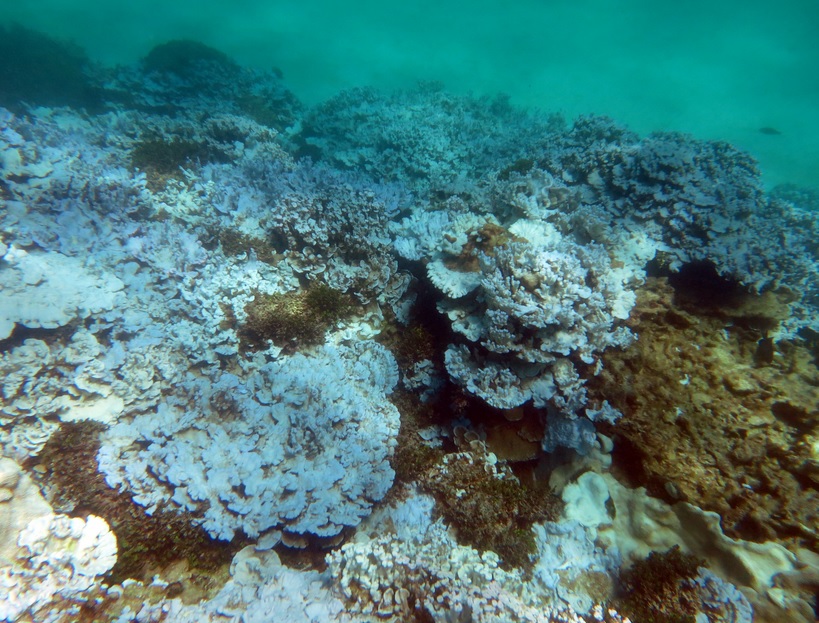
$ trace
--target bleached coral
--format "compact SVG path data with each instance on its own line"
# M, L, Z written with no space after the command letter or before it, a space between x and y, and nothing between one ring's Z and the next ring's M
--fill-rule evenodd
M491 256L484 254L480 256L482 276L481 289L485 299L489 320L482 343L490 351L504 354L513 353L522 360L533 363L551 363L558 356L576 355L587 363L591 363L594 354L609 346L628 344L629 337L626 329L614 327L614 321L626 319L635 299L634 293L624 288L622 280L612 276L609 259L603 247L590 245L582 246L564 239L550 247L536 247L528 243L512 243L500 248ZM534 337L525 337L534 332Z
M0 157L6 164L0 174L11 196L9 203L16 214L11 214L11 233L20 246L26 247L32 240L44 248L68 254L89 251L80 244L92 239L74 237L75 225L66 215L75 206L81 206L90 213L109 216L115 221L127 214L134 214L150 205L151 197L146 187L145 176L128 169L127 153L118 142L136 122L133 115L114 113L89 118L66 109L38 109L23 117L0 114L9 128L0 137ZM106 237L113 223L97 218L93 226L98 242ZM49 221L60 221L61 227L46 233Z
M447 613L471 612L478 620L492 608L504 608L491 596L492 588L499 589L498 583L519 582L519 575L499 569L497 556L491 553L482 555L475 550L457 545L441 522L431 522L432 503L428 497L405 502L400 506L421 505L416 509L398 510L399 515L417 516L416 531L408 530L399 523L396 535L388 534L372 539L361 536L328 556L330 573L336 578L352 612L377 615L382 618L411 616L414 608L438 620L444 620Z
M435 260L427 263L427 274L431 283L449 298L456 299L463 297L470 293L479 287L481 283L481 275L477 272L452 270L441 260Z
M697 589L701 602L701 611L697 614L696 623L753 623L753 610L747 598L733 585L723 580L708 569L701 567L698 571L698 575L691 582Z
M315 571L299 571L285 566L274 551L249 546L237 553L231 564L231 578L214 598L195 604L187 605L175 600L162 604L165 616L176 623L212 623L223 622L264 623L271 620L271 614L278 623L330 623L334 621L352 623L349 616L345 615L343 603L329 588L327 577ZM123 619L129 621L142 621L139 617Z
M12 246L0 260L0 288L4 292L0 302L0 339L8 338L16 324L31 328L55 328L63 326L76 319L83 319L91 315L112 309L121 298L117 296L124 286L121 280L109 273L87 268L80 260L57 253L45 253L31 252Z
M469 315L453 316L453 329L475 344L471 348L463 344L449 347L446 358L447 367L453 380L495 407L506 409L518 406L529 400L539 407L551 404L572 415L586 403L583 381L568 357L576 357L588 364L594 363L598 354L609 347L628 345L633 338L628 330L615 324L625 318L634 302L634 294L625 285L622 275L610 269L610 259L600 246L577 244L565 238L556 237L550 245L512 242L499 248L491 255L479 255L482 279L478 295L472 303L444 304L443 309L466 309Z
M0 568L0 585L5 596L0 602L0 620L11 621L31 619L48 623L75 621L82 606L100 594L102 577L115 565L117 554L116 539L104 520L91 514L86 520L50 514L32 520L18 536L18 552L13 565Z
M554 602L564 604L564 608L583 614L589 614L595 606L594 598L584 590L584 582L578 581L583 575L594 574L612 574L618 570L621 560L615 548L605 549L595 541L596 533L575 520L560 522L549 522L533 526L537 551L535 557L531 583L543 594L549 596Z
M421 400L425 401L429 400L444 383L442 376L436 369L434 362L428 359L424 359L414 363L407 369L403 371L402 383L405 388L419 392Z
M116 364L93 334L84 329L78 329L65 344L58 341L51 342L30 338L0 355L0 397L0 439L4 452L21 460L40 451L61 421L91 419L107 422L112 422L124 407L124 402L111 385L111 381Z
M367 621L378 619L394 621L414 616L427 617L436 622L466 620L482 623L518 622L525 623L550 623L554 621L582 621L578 613L568 603L575 600L568 588L563 589L564 600L555 590L561 580L545 582L537 577L527 581L519 569L502 569L498 557L492 551L482 552L458 544L442 521L432 519L433 500L412 492L404 501L379 511L367 520L366 529L359 532L353 540L328 556L329 573L334 577L351 613L364 615ZM542 554L539 568L551 565L549 573L553 574L574 569L575 559L568 562L574 551L568 546L562 554ZM560 546L560 531L551 530L551 551ZM589 611L598 612L591 604L586 604ZM618 620L616 613L612 613L612 620Z
M575 203L562 205L562 213L547 216L562 228L605 243L615 256L628 263L628 256L645 261L662 251L664 262L674 270L690 262L711 262L720 274L738 281L759 292L790 286L798 295L792 305L794 316L786 321L781 333L783 337L792 337L800 328L815 327L819 297L813 276L819 265L819 252L816 247L817 218L814 213L775 196L766 198L757 165L751 156L723 142L704 141L676 133L657 133L643 139L607 118L585 117L578 119L571 130L558 137L543 154L537 165L557 177L579 198ZM637 240L642 248L637 256L629 253L627 247ZM527 177L535 179L543 175L536 167ZM529 201L538 196L530 192Z
M449 345L445 354L446 369L454 382L497 409L511 409L531 401L535 407L553 409L548 419L550 435L544 444L550 451L560 444L584 451L595 433L590 421L578 420L587 404L583 375L599 373L600 355L606 348L627 346L634 338L623 324L635 302L634 286L642 280L642 262L654 255L627 234L614 239L628 242L622 251L589 241L578 241L572 234L557 228L567 225L556 218L557 225L550 222L564 204L574 202L571 191L544 171L536 170L529 177L513 174L510 181L500 184L494 196L498 217L455 196L435 210L416 209L393 228L398 252L408 259L425 261L429 281L443 295L437 306L463 341ZM585 364L582 373L572 360Z
M216 538L230 539L237 529L254 536L272 527L324 536L336 535L344 526L356 526L368 513L373 501L381 499L392 484L393 472L389 463L398 430L399 414L386 398L398 380L396 362L384 348L372 342L359 342L352 346L326 346L311 356L297 354L265 365L241 377L223 371L210 379L189 374L178 391L161 402L156 410L117 425L105 433L98 461L110 485L131 490L136 501L152 510L162 505L203 513L202 526Z
M433 210L418 206L399 222L390 223L391 232L394 237L394 249L403 257L410 260L429 262L456 258L463 253L470 239L478 236L481 229L488 225L498 226L498 221L490 214L479 214L472 210L468 204L458 197L451 197L444 202L440 209Z
M51 507L45 500L29 475L23 472L22 467L10 458L0 457L0 567L13 564L17 551L17 538L20 532L34 519L38 517L51 514Z
M535 375L523 379L504 364L496 362L484 362L479 365L466 345L449 345L445 355L445 364L451 379L470 393L501 409L512 409L530 400L536 395L539 404L544 404L555 392L554 386L547 377L544 382Z
M398 269L388 233L388 222L408 199L399 187L373 183L360 175L341 172L307 162L291 163L287 160L270 160L249 154L237 162L238 166L210 165L203 169L202 177L208 181L202 185L207 196L203 203L214 207L210 214L211 228L251 236L269 247L289 269L310 280L319 280L339 291L347 292L365 304L373 302L390 305L399 314L400 300L409 286L409 276Z
M561 215L573 207L576 193L570 189L558 178L548 171L532 166L527 174L511 173L507 182L499 185L496 191L498 195L497 199L504 208L535 222L559 219Z

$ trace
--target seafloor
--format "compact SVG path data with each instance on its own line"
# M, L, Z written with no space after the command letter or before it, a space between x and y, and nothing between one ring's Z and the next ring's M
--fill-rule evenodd
M302 106L278 73L245 69L217 50L189 40L161 44L134 66L101 67L66 45L17 27L2 30L0 85L0 621L198 622L686 622L815 621L819 607L819 281L819 201L814 191L790 186L765 190L753 158L729 145L672 133L638 136L612 119L591 116L572 120L511 107L507 100L453 96L434 83L403 92L351 89L315 107Z

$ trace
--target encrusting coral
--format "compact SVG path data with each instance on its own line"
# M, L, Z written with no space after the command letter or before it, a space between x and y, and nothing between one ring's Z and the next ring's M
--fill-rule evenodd
M625 352L606 352L603 372L589 383L591 394L604 396L625 415L616 425L604 427L615 437L615 467L634 484L646 486L653 495L671 501L685 500L720 514L727 535L759 542L774 539L815 549L819 543L811 524L819 506L816 448L819 425L819 372L808 350L794 343L780 343L771 363L761 363L755 358L762 334L760 327L776 321L784 306L772 295L761 297L740 291L731 305L703 307L703 303L671 288L665 279L650 279L640 293L629 324L641 335L639 341Z

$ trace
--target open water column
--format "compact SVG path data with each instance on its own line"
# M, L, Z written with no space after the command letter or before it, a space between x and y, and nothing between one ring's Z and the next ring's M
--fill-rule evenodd
M155 45L171 39L190 38L214 46L244 64L263 69L279 67L298 96L311 105L353 86L410 87L420 81L439 80L452 92L484 94L509 93L514 103L573 116L589 113L610 115L642 133L660 130L691 132L701 138L730 141L755 154L769 183L789 182L817 186L819 153L819 122L814 111L819 91L815 68L819 59L814 29L819 10L813 1L790 0L773 5L763 0L677 3L599 0L569 1L527 0L504 4L490 0L462 3L446 0L408 3L368 1L349 3L310 1L166 3L149 0L138 5L80 0L41 0L0 6L0 17L76 42L94 58L108 64L134 62Z

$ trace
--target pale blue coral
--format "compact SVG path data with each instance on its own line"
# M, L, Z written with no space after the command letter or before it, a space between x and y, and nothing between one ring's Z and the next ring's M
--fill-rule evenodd
M352 346L326 346L310 357L299 354L272 362L240 377L224 372L208 377L191 374L154 411L126 419L105 432L99 456L100 467L110 485L132 491L137 502L150 508L176 508L203 513L202 526L216 538L230 539L238 529L253 537L271 528L325 536L335 535L345 526L355 526L392 485L393 472L389 464L398 430L399 413L386 398L398 380L397 367L389 352L374 342L359 342Z

